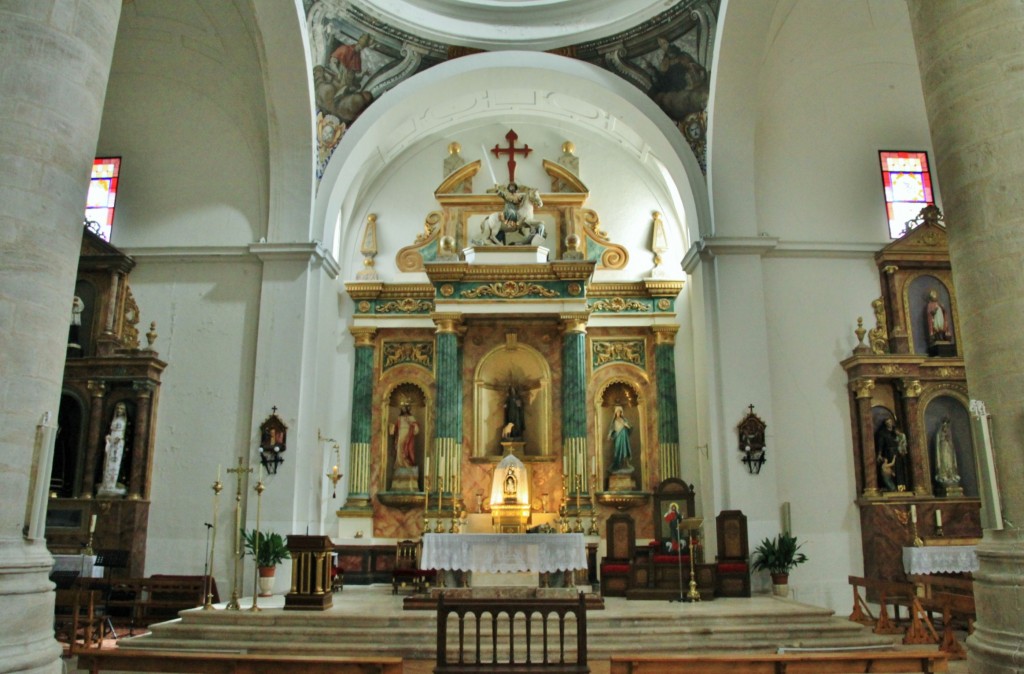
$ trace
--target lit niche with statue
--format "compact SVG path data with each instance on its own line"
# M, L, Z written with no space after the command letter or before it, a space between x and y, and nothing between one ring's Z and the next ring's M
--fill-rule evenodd
M875 254L882 295L872 302L874 325L867 328L858 317L854 353L841 363L847 373L865 573L867 577L905 581L901 550L919 540L925 545L971 544L980 539L982 531L982 502L998 503L994 480L983 479L992 463L990 447L986 444L988 416L969 412L972 408L958 336L957 302L951 274L945 227L940 209L930 205L922 210L904 235Z
M635 513L638 536L651 535L650 486L681 474L673 353L679 322L675 305L683 284L659 257L667 251L664 215L654 212L636 214L652 229L651 267L639 279L622 278L630 253L603 228L599 214L586 206L589 192L577 173L584 163L570 141L545 148L510 131L487 152L502 161L487 168L488 158L463 158L459 143L446 143L443 167L446 176L433 193L438 205L395 251L394 267L406 279L426 277L426 281L387 283L376 272L377 226L388 226L391 239L401 235L375 214L365 215L362 272L344 285L355 308L350 329L354 359L350 480L346 501L338 511L340 532L372 530L374 538L417 539L425 532L476 533L537 531L600 534L598 523L615 510L648 509ZM528 163L547 174L551 187L516 178L516 166ZM597 270L616 272L615 281L594 281ZM635 224L613 223L616 229Z

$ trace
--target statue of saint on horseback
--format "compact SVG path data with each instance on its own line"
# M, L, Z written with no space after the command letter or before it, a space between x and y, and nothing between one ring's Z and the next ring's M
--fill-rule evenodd
M544 223L534 218L534 207L539 207L543 205L538 189L519 185L512 181L508 185L498 184L486 191L490 193L496 193L504 202L502 211L489 214L482 222L480 232L481 238L472 240L475 245L544 245ZM506 235L513 232L518 233L515 241L509 241Z

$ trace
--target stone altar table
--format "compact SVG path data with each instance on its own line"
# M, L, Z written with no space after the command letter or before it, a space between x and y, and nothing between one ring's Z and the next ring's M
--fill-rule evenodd
M487 584L523 585L522 577L509 576L507 584L489 575L494 574L538 574L587 569L586 548L583 533L566 534L424 534L420 563L421 568L442 571L470 571L479 580L487 579Z

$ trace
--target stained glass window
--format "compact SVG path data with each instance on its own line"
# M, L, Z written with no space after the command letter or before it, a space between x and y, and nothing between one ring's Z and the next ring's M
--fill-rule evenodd
M121 157L109 157L105 158L95 158L87 198L85 218L90 228L106 241L110 241L115 209L115 204L119 175Z
M924 206L934 203L927 153L910 151L879 151L889 228L891 238L898 238L904 234L907 227L907 222L916 217Z

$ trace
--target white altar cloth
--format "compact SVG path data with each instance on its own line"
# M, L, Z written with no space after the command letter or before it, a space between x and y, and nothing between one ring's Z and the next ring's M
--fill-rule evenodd
M53 572L78 572L80 577L89 578L103 578L104 567L94 565L97 558L95 555L61 555L57 554L53 555L54 561Z
M587 568L585 541L582 533L566 534L424 534L420 568L429 569L500 573L535 572L546 573Z
M907 574L955 573L960 572L976 572L979 567L975 546L924 546L920 547L903 547L903 565Z

